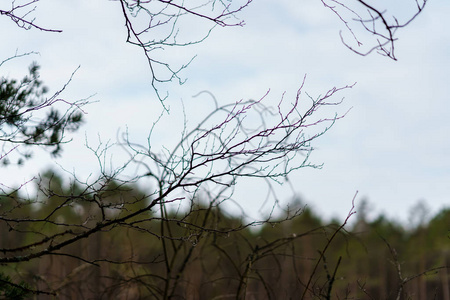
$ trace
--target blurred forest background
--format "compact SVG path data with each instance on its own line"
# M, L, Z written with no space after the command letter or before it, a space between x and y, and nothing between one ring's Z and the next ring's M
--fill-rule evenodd
M369 204L364 200L349 212L350 226L339 220L328 222L298 200L293 202L298 206L285 210L285 215L262 223L249 223L224 212L209 199L195 199L188 211L166 210L162 207L137 216L126 224L119 223L68 246L64 252L53 252L36 260L13 263L2 267L2 279L20 283L15 286L1 285L3 298L28 298L27 289L52 291L56 294L32 295L33 299L151 299L169 298L174 299L298 299L303 295L307 299L449 299L450 279L448 266L450 261L450 209L444 210L433 216L427 216L426 206L420 202L411 211L411 224L400 224L381 215L368 221ZM76 195L83 191L81 186L65 184L61 178L49 171L39 181L39 194L36 199L22 200L18 193L1 196L2 210L8 212L12 222L1 222L0 249L5 255L27 249L27 244L39 248L45 244L35 232L56 240L71 232L76 236L79 228L67 224L62 234L61 224L97 223L94 197L107 199L110 208L104 212L117 219L125 212L129 213L149 205L148 192L136 186L111 182L103 190L102 195L93 195L92 199L79 199L64 207L68 195ZM47 222L32 222L46 218Z
M85 48L90 59L103 61L120 79L115 82L101 76L95 64L90 65L94 84L104 79L108 86L123 85L123 95L128 95L142 85L149 89L160 113L138 117L135 112L143 109L141 102L133 107L126 96L121 99L131 110L127 113L112 100L101 105L117 109L112 113L94 115L102 124L107 118L117 122L113 126L126 125L125 117L141 121L146 134L143 140L133 138L133 132L118 130L115 142L99 135L97 143L84 142L68 147L86 148L98 166L69 155L73 171L54 161L86 120L86 107L92 97L74 100L64 95L79 67L51 94L40 78L38 63L31 63L28 74L19 79L4 68L0 82L0 162L3 173L0 181L0 299L386 299L450 300L450 207L430 217L423 202L411 208L411 224L403 224L382 215L370 217L370 203L355 197L346 203L340 196L332 201L349 207L345 220L329 220L306 205L303 199L291 199L287 207L278 195L276 185L282 190L295 181L293 174L304 168L322 168L308 159L318 139L348 113L336 111L343 101L343 92L354 88L355 82L326 88L320 93L303 91L306 74L290 95L283 93L274 101L267 90L255 99L244 97L224 103L202 87L201 95L209 100L207 108L196 102L174 102L170 92L170 82L185 83L182 73L194 58L181 63L179 55L186 47L202 43L216 27L241 27L246 23L237 16L251 4L251 0L148 1L116 0L110 14L92 15L99 24L69 36L78 44L67 48L69 53ZM320 7L338 18L350 39L340 37L344 47L355 55L364 56L375 53L396 62L397 32L407 27L425 8L426 0L397 5L386 14L391 2L387 1L379 8L364 1L322 1ZM67 4L63 1L16 0L0 6L0 15L20 31L54 34L63 30L48 24L61 12L70 11L81 2ZM127 74L116 60L89 48L86 38L88 32L95 36L94 44L105 44L96 36L119 33L104 20L116 20L124 42L139 50L147 69L145 84L134 81L138 74L131 64ZM12 185L6 183L12 169L16 169L32 160L41 160L43 149L50 154L51 169ZM0 61L0 67L13 60L37 54L37 50L19 51L17 45L31 39L13 35L5 44L17 50ZM88 11L97 5L103 14L103 3L84 8L71 25L86 23ZM263 191L262 196L236 197L237 182L243 189ZM127 63L137 56L120 51L120 60ZM445 149L418 136L413 139L430 147ZM36 35L27 47L46 42ZM170 104L181 109L180 115L168 113ZM84 177L75 167L87 166L90 172ZM431 131L446 132L442 124L434 124ZM64 52L51 52L50 56L67 58ZM245 209L240 204L256 203L255 208ZM334 47L317 45L329 54ZM246 211L261 212L257 220ZM64 77L65 71L57 70L55 77ZM446 165L438 160L439 167L446 173ZM434 90L436 86L424 86L423 90ZM243 48L246 56L256 54ZM266 70L273 77L279 75L271 70ZM377 115L377 123L387 117ZM258 34L266 36L265 26ZM230 211L232 204L240 211ZM131 81L123 80L132 73Z

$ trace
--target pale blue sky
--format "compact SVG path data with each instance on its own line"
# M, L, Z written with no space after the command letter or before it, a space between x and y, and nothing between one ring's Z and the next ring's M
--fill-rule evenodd
M315 97L335 86L357 83L355 87L340 94L346 100L339 106L328 113L352 111L314 144L318 149L311 154L312 162L325 164L322 170L302 169L290 178L294 188L307 204L328 217L338 216L343 218L348 211L354 194L359 191L358 199L368 198L374 210L407 221L410 207L422 198L435 211L450 204L450 124L447 120L449 115L450 39L449 29L450 2L442 0L430 0L422 15L400 33L396 48L398 62L373 54L365 58L352 53L340 43L339 30L345 31L343 24L318 1L264 1L255 1L240 15L247 25L243 28L217 28L209 39L199 46L175 50L170 53L176 63L186 61L193 55L199 55L183 74L188 80L184 86L168 85L170 96L166 103L173 109L168 124L180 113L180 98L188 106L198 100L190 97L203 89L212 92L221 103L260 97L270 88L268 103L275 103L285 90L288 97L293 97L305 73L308 77L304 90ZM81 66L65 95L71 99L79 99L96 93L92 99L99 102L87 106L87 121L58 161L64 167L85 174L96 171L95 161L84 145L86 139L95 144L98 134L104 141L115 140L117 129L128 129L136 140L145 141L151 124L162 109L148 84L148 67L140 49L124 43L125 33L116 2L73 2L49 1L38 7L36 14L42 25L64 29L62 35L35 31L20 31L6 18L0 19L4 42L0 44L0 58L6 58L15 52L38 51L40 55L9 63L1 68L2 74L22 77L28 63L36 59L42 66L41 77L52 90L61 86L77 66ZM255 207L263 196L259 185L243 183L237 188L236 199L245 208ZM8 173L19 182L52 164L41 152L38 157L21 170L8 169ZM280 200L287 200L292 194L288 185L279 186ZM160 134L154 145L173 143L167 134ZM198 105L194 106L196 115L201 114Z

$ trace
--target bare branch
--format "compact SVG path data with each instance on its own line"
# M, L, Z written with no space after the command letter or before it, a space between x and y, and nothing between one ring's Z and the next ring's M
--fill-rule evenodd
M390 18L385 10L376 8L375 4L371 4L366 1L360 0L356 0L361 6L351 6L344 1L334 0L321 0L324 6L331 10L344 24L354 40L356 41L356 47L354 47L346 41L341 32L340 34L342 43L350 50L358 55L365 56L375 51L384 56L397 60L395 53L395 43L398 39L396 35L398 29L406 27L419 16L425 7L427 0L422 0L421 4L417 0L413 2L417 8L415 13L407 18L404 22L399 22L394 13ZM370 34L374 37L374 41L370 45L368 50L358 50L364 45L356 34L354 30L345 16L346 12L353 16L353 20L361 25L364 31ZM367 17L362 17L363 13L367 14ZM399 9L404 9L404 6Z
M169 110L162 102L168 97L168 93L161 93L159 85L176 80L179 84L183 84L185 80L180 77L180 73L190 64L195 57L191 58L188 62L175 68L166 55L160 59L158 54L170 48L184 47L201 43L208 37L216 25L223 27L243 26L244 22L236 19L236 15L250 4L252 0L232 1L226 2L213 0L197 1L189 4L182 1L169 1L165 0L151 1L119 0L121 7L121 11L124 18L127 31L127 43L140 47L143 51L148 63L151 75L150 80L152 86L165 109ZM192 33L192 29L187 32L185 24L192 22L204 24L200 21L213 24L206 31L200 26ZM192 34L199 38L192 38Z
M36 24L34 18L28 19L29 15L33 13L37 7L35 4L41 0L31 0L22 4L17 4L16 6L16 1L12 1L10 10L0 10L0 16L5 16L10 18L18 27L27 30L33 29L32 28L47 32L62 32L62 30L53 29L47 28L42 27Z

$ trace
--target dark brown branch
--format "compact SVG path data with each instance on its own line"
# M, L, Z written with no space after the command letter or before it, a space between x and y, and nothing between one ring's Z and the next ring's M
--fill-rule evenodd
M17 24L18 27L27 30L32 29L32 28L47 32L62 32L62 30L53 29L45 28L35 24L35 19L28 20L26 17L32 13L36 8L36 6L31 8L29 7L36 3L40 0L32 0L28 2L21 5L16 5L14 0L12 3L12 8L9 10L0 10L0 16L5 16L10 18L13 22ZM25 8L25 12L21 11Z

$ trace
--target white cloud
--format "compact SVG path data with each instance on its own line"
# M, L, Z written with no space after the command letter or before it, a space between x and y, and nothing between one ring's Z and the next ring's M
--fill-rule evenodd
M347 98L339 112L344 112L353 105L351 113L318 141L316 150L311 157L314 162L325 163L324 170L302 170L292 179L295 189L327 216L344 215L356 190L376 203L375 208L406 219L407 208L421 198L426 198L435 209L448 203L450 168L448 133L450 129L446 119L450 112L448 79L450 74L448 22L449 4L444 1L430 2L422 15L402 32L396 50L400 61L394 62L379 56L360 57L350 52L340 42L338 31L344 28L337 18L317 1L285 1L274 3L270 1L255 1L242 16L248 22L245 28L217 28L205 43L191 48L181 48L171 52L176 63L186 62L194 54L200 55L183 74L189 79L184 86L168 85L172 95L167 102L173 109L172 117L176 118L180 97L188 106L197 100L190 97L201 90L210 90L221 101L235 101L241 99L261 97L268 89L272 91L267 101L278 101L283 91L287 91L287 100L294 95L304 75L308 74L305 90L316 96L332 87L359 82L354 88L341 94ZM50 1L47 7L40 7L38 21L42 20L46 26L54 25L65 30L63 34L42 33L35 31L20 31L2 18L0 25L6 30L10 43L0 45L2 57L10 56L18 46L21 51L37 50L42 54L36 58L42 65L42 79L53 88L60 86L77 66L82 65L66 95L74 100L96 93L94 99L102 102L88 106L87 123L61 161L65 166L74 163L81 169L89 169L86 150L81 150L86 130L90 140L95 140L98 133L106 139L114 139L118 128L127 126L137 140L144 141L150 126L162 109L148 83L148 67L140 50L124 43L123 21L116 11L115 3ZM244 186L240 193L249 199L258 189ZM4 66L1 70L14 73L14 69ZM289 190L285 184L280 190Z

